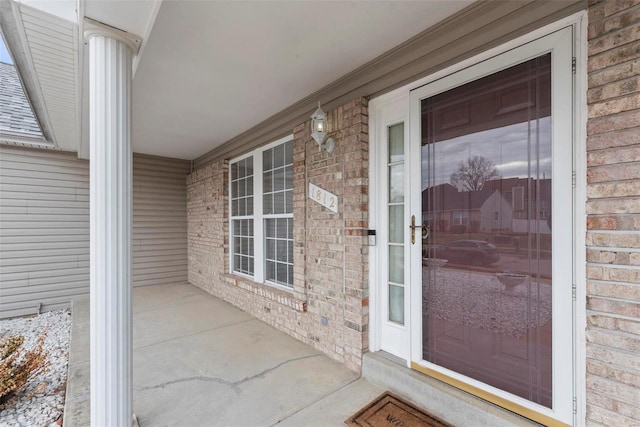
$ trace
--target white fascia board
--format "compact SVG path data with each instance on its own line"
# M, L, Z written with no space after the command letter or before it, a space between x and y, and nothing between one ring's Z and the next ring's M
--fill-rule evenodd
M44 136L44 140L54 147L58 146L47 110L45 101L30 53L30 49L23 24L21 14L17 4L11 0L6 1L0 1L0 28L8 49L11 53L17 71L22 82L25 93Z

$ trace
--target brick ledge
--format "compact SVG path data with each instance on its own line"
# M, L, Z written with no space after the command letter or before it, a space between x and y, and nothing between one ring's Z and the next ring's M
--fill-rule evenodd
M250 279L233 274L227 273L222 275L224 280L228 285L238 287L246 291L251 292L257 295L295 310L299 312L307 312L307 302L295 297L292 290L291 292L253 281Z

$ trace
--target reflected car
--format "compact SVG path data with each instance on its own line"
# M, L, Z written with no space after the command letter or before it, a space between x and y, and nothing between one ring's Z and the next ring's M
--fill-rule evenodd
M472 265L475 266L488 266L499 261L500 257L495 246L485 241L475 240L460 240L449 243L438 250L438 257L446 259L451 263Z

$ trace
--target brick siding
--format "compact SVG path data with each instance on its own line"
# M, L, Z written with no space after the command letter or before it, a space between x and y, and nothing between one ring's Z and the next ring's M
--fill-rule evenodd
M640 236L640 80L640 1L610 0L606 1L589 1L588 64L587 182L587 362L587 425L639 426L640 422Z
M188 198L189 282L221 298L343 363L352 370L359 371L362 357L368 346L368 251L366 232L368 221L368 112L366 99L359 98L328 112L328 134L337 141L334 153L319 152L317 145L310 135L310 121L294 128L294 286L291 292L258 283L229 273L228 161L218 161L194 172L187 178ZM308 199L306 192L310 182L338 196L339 210L337 214Z

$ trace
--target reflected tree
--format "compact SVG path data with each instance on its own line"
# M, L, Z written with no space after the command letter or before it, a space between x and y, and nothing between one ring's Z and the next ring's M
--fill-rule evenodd
M499 176L498 171L494 163L490 160L482 156L474 156L469 158L465 161L461 161L458 166L457 171L450 176L450 184L464 191L477 191L481 190L486 182Z

